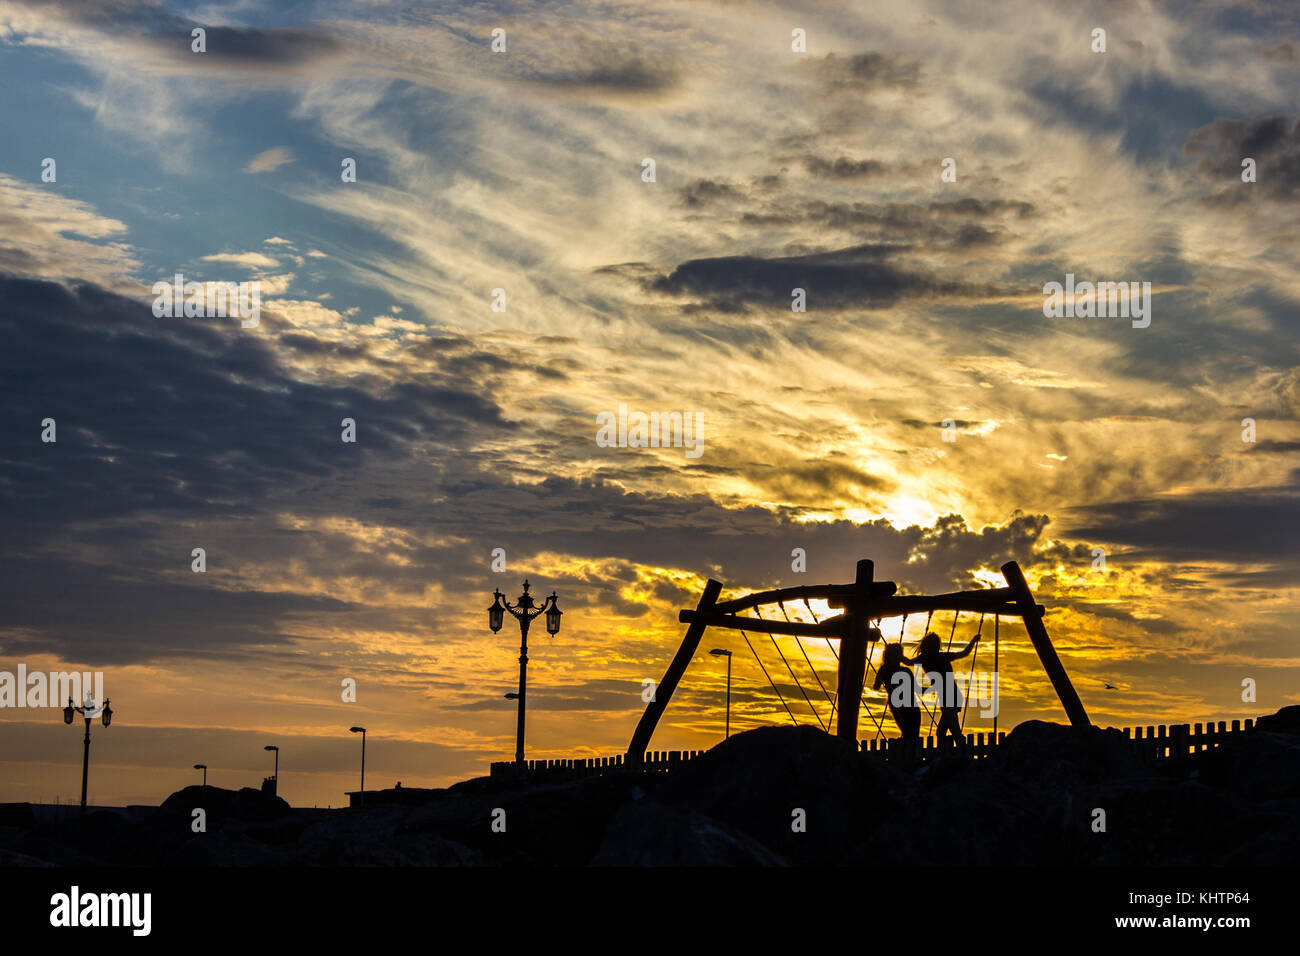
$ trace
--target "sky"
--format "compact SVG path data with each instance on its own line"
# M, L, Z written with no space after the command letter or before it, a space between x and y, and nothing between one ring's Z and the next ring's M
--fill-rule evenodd
M296 805L339 805L359 781L358 724L367 727L367 786L448 786L513 755L518 629L487 630L492 592L559 594L561 632L530 634L528 756L619 754L685 630L676 618L714 577L730 597L761 588L850 582L860 557L909 594L1001 585L1000 565L1020 561L1091 719L1113 727L1248 718L1300 701L1296 623L1300 470L1298 8L1288 3L768 3L715 0L586 3L0 2L0 668L101 670L116 717L92 731L90 802L155 804L208 769L214 786L257 786L280 745L280 794ZM790 721L741 634L709 631L657 731L653 749L709 748L723 737L726 667L710 648L734 649L732 730ZM0 708L0 801L79 799L81 743L56 709ZM1017 620L1000 623L1000 727L1065 716ZM153 286L180 273L193 282L260 282L259 323L232 316L156 317ZM1045 315L1045 285L1076 280L1150 283L1149 320ZM623 407L700 421L701 453L598 442L598 421ZM800 722L816 722L769 640L753 644ZM832 649L806 646L819 679L834 688ZM934 629L969 639L978 622L937 613ZM825 722L830 710L806 664L796 671ZM862 736L872 738L883 700L871 696Z

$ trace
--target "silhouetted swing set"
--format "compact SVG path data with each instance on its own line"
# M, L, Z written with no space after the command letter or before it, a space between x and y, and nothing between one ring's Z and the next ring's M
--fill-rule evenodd
M1018 563L1010 561L1000 567L1007 586L934 595L897 595L894 581L874 581L874 563L866 559L858 561L854 584L802 586L757 592L720 603L721 583L709 578L695 610L681 610L678 620L689 625L683 641L635 729L625 760L630 763L640 763L658 723L708 627L738 630L793 723L799 723L751 641L750 634L766 634L820 727L829 733L833 722L837 736L857 743L860 706L872 718L878 738L884 734L884 724L864 704L865 679L870 667L870 644L884 641L878 624L886 618L901 618L898 638L901 645L909 615L926 613L926 635L936 611L955 611L946 653L930 657L950 662L967 653L950 654L961 612L979 613L978 637L988 616L994 619L994 674L999 666L1001 617L1019 617L1072 726L1091 727L1088 716L1050 640L1043 623L1044 608L1036 603ZM775 636L792 636L831 709L824 721ZM838 663L837 685L834 695L826 688L801 639L824 639ZM952 715L939 716L941 699L932 710L923 696L919 698L931 718L931 732L946 721L951 734ZM802 602L813 621L792 620L785 605ZM839 613L819 620L810 603L818 599ZM774 605L781 610L781 620L764 618L757 609ZM972 640L968 680L974 674L979 644ZM960 728L964 730L968 693L961 711Z

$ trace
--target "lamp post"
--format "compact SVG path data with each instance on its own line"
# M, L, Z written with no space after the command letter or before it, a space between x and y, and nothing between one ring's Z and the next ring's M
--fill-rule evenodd
M727 681L725 730L725 739L729 739L729 719L731 688L731 674L732 652L729 650L718 648L714 648L709 653L714 656L726 656L727 660Z
M202 770L203 774L203 782L202 786L206 788L206 782L207 768L206 764L196 764L192 767L197 770Z
M278 796L278 759L279 747L276 745L266 745L263 750L275 752L275 760L273 778L274 782L272 796Z
M90 741L90 727L94 716L101 716L103 727L107 727L111 724L112 712L109 699L106 699L102 707L97 708L91 695L87 693L84 706L74 706L73 699L69 696L68 703L63 712L65 724L72 725L75 713L83 715L85 720L85 730L83 756L83 774L81 792L80 812L84 815L87 803L88 769L88 760Z
M494 603L488 610L490 628L494 634L501 630L504 620L504 614L507 610L519 623L521 633L519 690L517 694L518 704L516 754L516 764L522 768L524 760L526 689L527 639L530 622L545 613L547 633L553 636L559 632L562 613L558 607L557 596L554 591L539 608L529 593L529 583L526 579L523 584L523 592L515 605L503 600L503 596L499 590L494 590Z
M360 733L362 741L361 760L361 788L359 796L359 804L364 807L364 781L365 759L365 741L366 729L358 726L350 727L350 732L355 733Z

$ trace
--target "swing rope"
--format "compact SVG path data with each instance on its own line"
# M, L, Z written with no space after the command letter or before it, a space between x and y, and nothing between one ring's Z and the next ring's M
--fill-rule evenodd
M960 727L964 734L964 725L970 700L970 690L978 654L979 644L976 643L972 656L971 663L968 672L965 701L964 702ZM982 633L982 627L985 617L985 613L981 613L979 624L977 626L977 636Z
M771 678L744 630L740 630L742 636L767 680L777 695L790 718L793 724L797 727L798 723L776 685Z
M993 743L996 747L997 741L999 701L996 699L997 695L997 684L999 668L999 626L1000 616L995 614L995 635L994 652L995 656L994 669L995 693L993 723Z
M774 646L799 690L809 707L822 730L826 731L827 729L820 716L816 710L798 678L795 674L784 654L775 640L775 636L769 633L769 638Z
M960 727L964 735L964 724L970 700L970 684L978 655L979 646L977 642L972 655L972 659L967 682L967 692L963 707Z
M860 697L862 707L877 727L877 740L883 733L883 724L875 715L868 706L865 698L866 680L864 679L862 691ZM806 596L803 600L813 620L814 624L820 624L820 620L818 619ZM838 663L839 659L839 655L828 636L825 640L835 659ZM832 717L836 709L837 700L832 700ZM868 669L872 668L868 654ZM782 611L785 613L784 605L781 604ZM815 667L814 674L816 674Z
M796 642L825 697L831 705L831 718L833 719L835 712L835 700L822 682L816 668L811 661L805 649L799 636L795 635ZM790 618L784 606L784 602L777 602L787 623L791 623Z

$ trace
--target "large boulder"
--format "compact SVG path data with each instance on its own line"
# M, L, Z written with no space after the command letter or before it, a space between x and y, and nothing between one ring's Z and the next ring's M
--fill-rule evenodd
M521 865L584 866L601 845L607 826L619 807L629 802L636 784L630 775L616 774L547 782L509 781L490 787L459 790L449 789L443 798L412 809L400 833L410 836L427 834L479 852L490 862Z
M293 810L284 799L247 787L234 791L210 786L192 785L172 794L161 804L160 809L164 814L191 816L194 808L203 808L210 829L216 824L231 821L249 823L270 821L291 814Z
M1254 725L1256 730L1274 733L1282 733L1294 735L1300 735L1300 704L1282 708L1274 714L1260 717Z
M1143 769L1122 732L1113 728L1082 728L1034 720L1017 725L987 761L987 768L1047 786L1072 786L1141 773Z
M868 838L875 815L887 812L895 804L886 781L891 769L860 754L856 745L807 726L762 728L736 735L686 764L655 789L656 798L668 804L698 811L705 816L752 838L794 864L825 864L837 861L848 846Z

